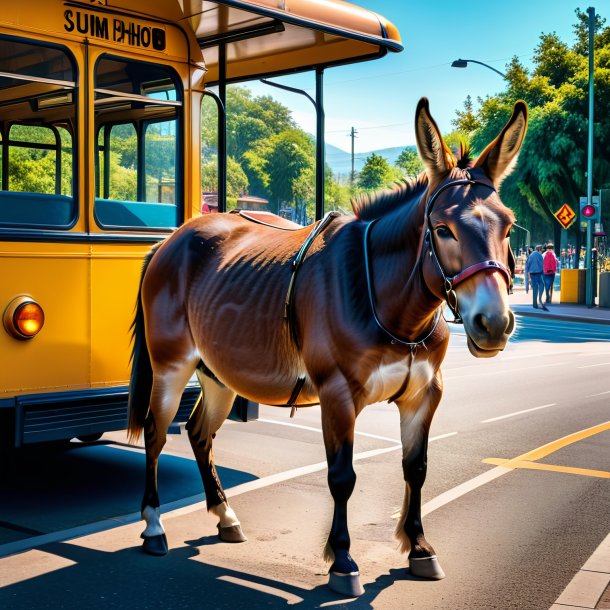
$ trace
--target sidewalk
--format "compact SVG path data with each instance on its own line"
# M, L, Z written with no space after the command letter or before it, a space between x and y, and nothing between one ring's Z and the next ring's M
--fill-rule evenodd
M560 293L556 290L554 291L552 303L547 306L548 312L541 309L533 309L532 291L526 294L523 286L515 286L513 294L509 296L509 302L513 311L516 315L525 316L543 317L567 321L591 323L604 324L610 324L610 308L589 307L585 305L560 303Z

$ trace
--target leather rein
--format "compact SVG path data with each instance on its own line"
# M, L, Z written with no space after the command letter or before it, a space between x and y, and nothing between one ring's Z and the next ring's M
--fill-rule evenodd
M467 171L467 178L454 180L441 184L430 197L426 205L425 218L425 233L424 240L429 246L429 255L434 259L443 280L442 290L447 304L454 316L453 323L463 323L459 310L455 287L467 279L478 273L485 271L500 271L505 279L509 293L512 282L511 272L504 264L496 260L485 260L466 267L456 274L451 276L446 273L440 260L434 235L430 223L430 217L435 203L443 192L455 186L470 186L481 185L495 191L495 187L485 182L473 179ZM381 321L376 309L369 251L369 237L371 228L378 219L374 219L366 225L364 233L364 261L367 284L368 297L373 317L377 325L390 340L391 344L399 344L409 347L412 353L429 339L435 331L442 314L442 306L437 309L431 330L421 338L414 341L408 341L393 334Z

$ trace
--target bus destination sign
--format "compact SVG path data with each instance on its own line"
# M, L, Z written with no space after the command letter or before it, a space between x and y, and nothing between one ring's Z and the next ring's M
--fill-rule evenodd
M113 16L102 15L82 10L67 9L64 13L64 28L66 32L77 33L94 38L138 48L149 49L157 51L166 51L166 34L164 29L141 24L136 22Z

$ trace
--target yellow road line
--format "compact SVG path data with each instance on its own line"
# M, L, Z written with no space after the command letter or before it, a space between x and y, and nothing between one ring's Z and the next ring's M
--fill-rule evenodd
M511 459L493 458L484 459L483 462L503 467L509 469L523 468L537 470L542 470L605 478L610 478L610 472L536 463L536 461L545 457L567 446L599 433L610 430L610 421L580 431L566 436L546 444L538 448Z
M610 421L580 431L551 442L531 451L521 455L510 461L534 461L545 457L555 452L564 447L589 437L610 429Z
M547 464L515 459L511 460L499 458L487 458L482 462L512 469L518 468L549 471L573 474L594 477L610 479L610 472L595 470Z

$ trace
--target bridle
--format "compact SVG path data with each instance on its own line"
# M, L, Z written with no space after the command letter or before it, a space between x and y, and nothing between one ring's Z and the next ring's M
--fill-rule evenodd
M441 184L430 197L426 205L425 218L425 225L426 229L424 239L429 246L429 255L434 259L442 277L443 283L442 288L445 300L454 317L453 323L463 323L458 307L457 296L454 288L467 279L480 272L487 271L500 271L506 280L508 293L512 285L512 275L510 270L502 263L496 260L486 260L469 266L451 277L446 273L440 261L434 235L430 225L430 217L435 203L440 195L449 188L462 185L481 185L495 191L495 187L488 183L473 179L467 171L467 178L454 180ZM441 317L442 308L438 308L431 330L422 338L411 342L398 337L383 325L376 310L368 244L370 231L372 227L378 219L374 219L366 224L363 239L364 243L364 262L369 302L374 320L377 325L390 340L391 344L399 344L409 347L413 353L419 345L423 345L433 334Z
M454 317L453 323L463 323L459 310L455 287L467 279L480 272L487 271L501 271L507 284L507 290L510 294L512 283L512 273L502 262L493 259L479 262L469 266L451 277L446 273L440 261L434 235L430 223L430 217L435 202L444 191L452 187L462 185L480 185L488 188L495 192L495 187L489 183L473 179L467 171L464 179L453 180L440 185L429 199L426 206L425 219L426 230L424 239L429 245L429 253L434 259L442 277L445 300Z

